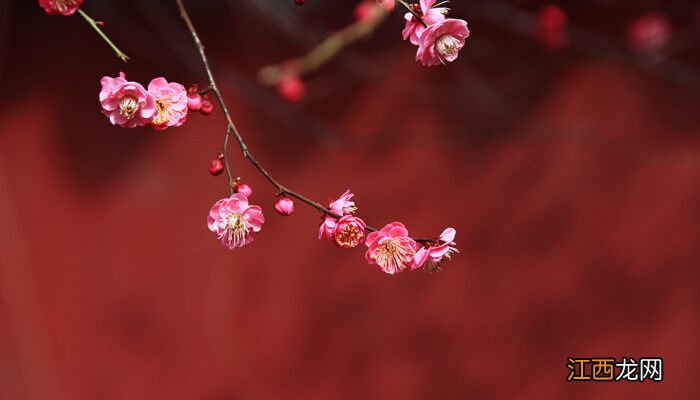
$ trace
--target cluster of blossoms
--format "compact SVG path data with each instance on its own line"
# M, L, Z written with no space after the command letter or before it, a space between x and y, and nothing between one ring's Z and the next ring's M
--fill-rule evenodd
M318 238L332 242L340 248L354 248L363 244L367 247L365 258L369 264L378 266L380 270L388 274L395 274L408 269L413 270L426 267L431 271L437 269L442 262L450 258L453 253L458 252L454 239L457 232L452 228L445 229L438 238L421 244L411 238L405 226L399 222L390 223L380 230L366 234L367 226L365 222L353 214L358 210L349 189L336 200L329 202L328 210L331 214L325 214L319 227ZM250 188L245 185L248 190L246 194L239 191L228 198L218 200L210 210L207 220L208 227L227 248L233 249L252 242L254 234L260 231L265 218L260 207L249 204ZM275 204L275 209L280 215L287 216L294 212L294 201L282 194Z
M145 89L140 83L127 80L124 73L120 72L119 76L113 78L106 76L101 79L102 88L99 97L103 112L113 125L128 128L150 125L157 130L163 130L168 128L181 126L187 118L188 110L199 111L206 115L210 114L214 106L206 99L201 97L195 86L188 92L183 85L175 82L169 82L163 77L154 78Z
M456 60L459 52L465 44L466 39L470 33L465 20L446 18L449 8L436 6L436 0L420 0L419 4L410 4L411 12L405 13L406 25L403 31L403 38L418 46L416 58L423 66L432 66L444 64Z

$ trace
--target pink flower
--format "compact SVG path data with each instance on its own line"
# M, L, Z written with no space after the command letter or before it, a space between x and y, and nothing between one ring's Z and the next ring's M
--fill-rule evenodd
M294 211L295 207L293 200L287 197L281 196L276 202L274 208L279 214L283 216L287 216L291 215Z
M333 217L329 215L324 215L324 219L319 227L319 231L318 238L321 240L333 240L333 233L335 229L338 219Z
M49 15L59 15L68 16L73 15L82 4L84 0L39 0L39 4L45 11Z
M667 45L671 38L671 23L666 16L656 13L651 13L639 17L632 22L628 27L627 34L627 39L630 46L635 49L641 51L658 51L662 49Z
M333 238L336 245L342 248L352 248L356 247L364 242L366 225L364 221L352 215L346 215L338 220L333 231Z
M156 115L152 118L151 125L157 130L163 130L172 126L176 127L182 125L186 120L188 109L188 97L187 92L184 86L178 83L173 82L169 83L165 78L160 77L152 80L148 86L148 92L152 94L154 98L157 111Z
M459 252L455 246L454 239L456 235L456 230L450 227L444 230L438 238L438 245L422 247L415 253L413 265L411 267L412 270L422 267L427 262L430 270L432 271L438 268L441 262L450 258L452 253Z
M329 209L333 212L342 216L342 215L354 213L357 209L355 202L351 200L354 195L348 189L338 199L329 203Z
M113 78L105 76L101 79L102 89L99 95L102 108L104 114L109 117L111 123L122 127L131 128L138 126L143 126L150 123L156 111L156 105L153 96L147 91L139 83L127 81L123 72L120 72L120 76Z
M236 193L227 198L220 200L214 204L209 213L207 220L208 227L212 232L216 233L222 244L230 249L241 247L253 241L254 234L260 231L265 220L260 206L249 205L248 198L240 194Z
M434 7L436 0L421 0L419 4L413 4L411 5L413 9L421 18L426 24L431 25L445 20L448 8L442 7ZM413 14L409 12L405 14L406 24L402 33L404 41L410 37L410 42L415 45L419 45L421 36L426 29L426 28Z
M417 243L408 236L408 232L404 225L398 222L394 222L387 225L377 232L373 232L368 235L365 242L368 248L365 254L366 260L371 264L377 264L383 272L390 274L394 274L402 271L412 265L414 256L418 247Z
M348 189L337 200L329 202L329 208L332 213L342 216L354 213L357 209L355 202L351 200L354 195ZM319 239L333 240L334 231L338 219L329 215L325 215L322 223L319 228Z
M459 50L464 46L466 38L469 36L469 30L466 21L459 19L448 19L431 25L422 33L416 57L416 61L420 61L423 66L431 66L443 64L446 62L451 62L457 59Z

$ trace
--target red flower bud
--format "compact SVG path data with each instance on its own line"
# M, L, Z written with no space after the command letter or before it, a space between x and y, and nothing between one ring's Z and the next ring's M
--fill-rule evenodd
M210 174L214 176L218 176L219 175L223 172L224 168L224 163L222 159L223 158L218 157L213 159L212 159L208 167Z
M236 193L240 193L249 198L252 194L252 188L248 185L244 183L236 183L234 188L234 192Z

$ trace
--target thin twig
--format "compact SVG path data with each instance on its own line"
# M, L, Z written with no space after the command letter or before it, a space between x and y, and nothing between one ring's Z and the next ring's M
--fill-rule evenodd
M224 144L224 162L228 173L229 170L228 159L226 155L227 140L232 131L245 158L247 158L253 165L276 189L280 193L297 199L318 210L327 215L337 218L343 217L333 212L319 203L309 199L302 195L287 188L277 181L257 160L251 153L235 125L216 83L206 55L204 47L184 5L182 0L175 0L183 20L192 36L199 53L200 57L208 78L209 85L217 100L228 124ZM416 242L425 243L435 243L435 240L429 239L413 238ZM377 231L377 229L367 225L366 231L372 232Z
M101 37L112 49L115 53L122 61L127 62L129 57L118 48L101 29L98 24L94 19L89 16L79 8L77 11L88 23Z

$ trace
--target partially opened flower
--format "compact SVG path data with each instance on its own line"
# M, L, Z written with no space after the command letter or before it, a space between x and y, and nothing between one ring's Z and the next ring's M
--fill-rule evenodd
M342 215L354 213L357 209L354 201L352 201L353 194L347 189L338 199L329 203L329 207L331 211L342 216Z
M424 31L420 37L419 47L416 56L416 61L421 62L423 66L433 66L442 64L456 60L459 52L465 44L466 39L470 34L466 21L459 19L448 19L431 25Z
M352 215L346 215L338 220L333 231L333 239L336 245L342 248L353 248L363 243L365 239L365 232L366 226L365 222L361 219Z
M45 10L48 15L58 15L69 16L74 14L82 4L84 0L39 0L39 5Z
M443 21L449 9L445 7L434 7L436 0L421 0L419 4L411 4L412 9L427 25L431 25ZM418 20L414 14L410 12L405 14L406 24L402 33L404 40L409 39L412 44L419 45L421 36L426 29L426 26Z
M384 273L391 274L398 273L411 266L415 254L418 249L417 243L409 237L408 232L404 225L398 222L394 222L385 226L379 231L370 233L367 237L365 243L368 248L365 254L366 260L371 264L377 264Z
M172 82L169 83L165 78L160 77L152 80L148 86L148 90L153 96L155 101L157 112L150 124L157 130L163 130L172 126L176 127L182 125L186 120L188 109L188 93L184 86L178 83Z
M345 215L354 213L357 209L354 201L352 201L353 194L348 190L347 190L336 200L328 202L330 211L342 217ZM338 219L330 215L323 215L323 221L319 227L319 239L332 240L334 236L334 232Z
M153 96L147 91L139 83L127 81L123 72L119 76L114 78L105 76L101 79L102 89L99 95L103 113L109 117L111 123L122 127L131 128L138 126L143 126L149 124L156 112L156 105Z
M415 253L413 265L411 267L412 270L422 267L425 265L432 271L438 268L442 262L449 259L453 253L459 252L455 246L454 239L456 235L456 230L450 227L444 230L439 237L435 245L430 245L421 248Z
M230 249L241 247L253 241L254 234L260 231L265 220L260 206L249 205L248 198L240 193L236 193L227 198L219 200L211 209L208 216L207 221L208 226L211 231L217 234L222 244Z

